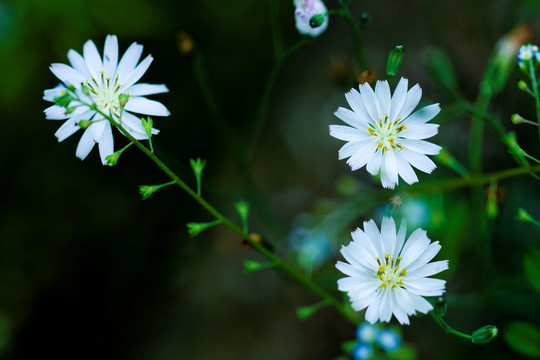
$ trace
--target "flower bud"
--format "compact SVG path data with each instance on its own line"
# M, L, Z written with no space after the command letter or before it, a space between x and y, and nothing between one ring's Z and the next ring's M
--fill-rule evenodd
M525 209L521 208L518 209L516 220L531 222L534 221L533 219Z
M387 75L392 76L396 75L400 67L403 60L404 54L404 47L401 45L396 45L391 51L388 57L386 68L386 71Z
M314 14L310 19L309 24L311 28L316 28L321 26L324 22L326 18L326 15L324 14Z
M143 200L147 199L148 198L155 192L158 190L159 190L159 186L151 185L152 186L143 185L141 186L139 186L139 191L143 198Z
M117 163L123 151L118 151L106 156L105 161L106 159L106 165L113 166L115 166Z
M88 96L90 95L90 91L89 87L83 84L82 86L81 84L81 89L84 94Z
M186 224L187 228L188 228L188 232L191 237L193 237L205 230L216 225L220 224L221 222L220 220L210 221L212 222L201 223L191 222Z
M527 84L524 80L519 80L517 83L517 85L518 89L519 89L526 92L531 92Z
M476 344L483 345L481 344L486 344L492 342L496 338L498 333L498 329L496 326L492 325L488 325L476 330L472 333L471 341Z
M81 129L85 129L89 127L92 123L92 121L88 120L80 120L77 124Z
M129 100L129 94L120 94L118 98L119 99L119 103L121 108L124 108L127 103Z
M145 130L146 134L149 136L151 136L152 126L153 128L153 122L152 118L148 117L147 119L141 118L142 125Z
M511 116L511 120L514 125L516 125L524 123L524 118L520 116L520 115L516 113Z

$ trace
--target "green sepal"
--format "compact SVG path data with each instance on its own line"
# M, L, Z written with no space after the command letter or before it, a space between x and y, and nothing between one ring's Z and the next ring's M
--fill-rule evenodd
M309 318L322 309L328 306L328 304L325 300L321 302L313 305L308 306L298 307L296 313L298 318L302 320L305 320Z
M249 207L250 207L248 202L241 200L234 204L235 208L239 215L242 222L244 232L248 232L248 221Z
M213 220L215 221L201 223L195 222L191 222L186 224L187 228L188 228L188 232L191 237L197 236L199 234L203 231L209 228L217 225L221 223L221 221L219 220Z
M244 262L244 269L245 273L250 273L262 270L276 266L275 265L275 264L271 262L259 262L254 260L246 259Z
M388 57L386 67L386 71L387 75L392 76L396 75L403 61L404 55L404 47L401 45L396 45L391 51Z

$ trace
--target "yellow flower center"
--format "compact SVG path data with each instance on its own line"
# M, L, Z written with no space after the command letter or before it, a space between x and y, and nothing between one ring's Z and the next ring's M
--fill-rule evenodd
M389 117L386 113L383 121L382 118L369 124L367 127L367 131L372 135L378 139L377 148L379 149L383 148L383 151L394 150L402 150L405 148L396 142L396 138L400 132L406 129L405 125L400 124L402 119L400 118L394 121L389 121Z
M396 258L390 258L388 254L384 254L384 265L379 257L375 258L375 259L379 265L377 274L377 278L381 280L380 288L392 288L404 285L403 278L407 273L406 268L400 269L400 263L402 259L401 257Z

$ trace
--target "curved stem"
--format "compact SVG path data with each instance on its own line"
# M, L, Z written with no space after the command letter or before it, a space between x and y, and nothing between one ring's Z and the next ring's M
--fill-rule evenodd
M354 18L350 12L347 4L343 3L343 9L341 14L345 19L350 28L353 38L353 43L355 52L355 56L357 61L358 70L361 74L361 72L367 69L368 65L365 53L363 48L362 37L360 28Z
M189 195L213 216L231 230L236 233L256 250L272 262L275 266L280 268L301 284L313 292L343 315L346 319L354 324L358 324L359 320L349 311L345 305L333 296L280 257L262 243L258 241L247 232L238 226L216 209L206 200L190 187L173 171L149 149L136 139L120 124L109 115L103 112L90 104L80 101L85 105L90 107L104 117L120 130L125 136L157 165L177 185Z

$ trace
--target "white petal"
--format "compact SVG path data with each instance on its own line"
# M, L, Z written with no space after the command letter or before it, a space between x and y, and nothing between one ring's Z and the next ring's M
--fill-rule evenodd
M171 114L167 109L162 103L142 97L135 96L130 98L125 107L126 110L141 114L147 115L160 116L167 116Z
M363 223L364 227L364 231L367 236L370 240L374 246L376 250L377 256L381 258L384 258L384 252L382 248L381 236L379 230L377 226L373 220L370 220Z
M81 137L76 150L76 156L82 160L84 160L95 145L95 142L92 137L90 129L86 129Z
M371 157L367 164L366 169L369 173L373 175L377 175L379 173L381 165L382 159L382 150L380 149L375 152L374 156Z
M372 324L376 323L380 318L380 312L381 302L382 298L380 292L379 294L371 303L368 307L365 314L365 319Z
M448 260L443 260L429 263L417 269L407 272L407 278L411 278L411 279L430 276L438 273L447 269L448 269Z
M44 110L46 118L46 119L53 120L63 120L68 118L71 117L71 114L67 114L65 108L61 106L56 105L52 105Z
M357 150L361 148L364 143L360 141L351 141L346 143L342 146L338 152L338 159L341 160L349 157L354 154Z
M169 91L167 87L163 84L151 84L142 83L136 84L131 86L126 92L131 96L143 96L161 93L165 93Z
M375 93L379 103L381 114L381 116L389 115L390 111L391 97L390 89L389 85L387 81L377 81L375 88Z
M117 70L117 74L121 80L130 72L134 69L139 60L143 50L143 46L133 42L122 57L118 65Z
M148 138L145 130L142 124L141 118L138 117L126 111L124 111L122 118L122 124L128 131L133 136L138 140L143 140ZM152 128L151 135L155 135L159 133L159 130Z
M391 121L395 121L405 102L407 93L408 84L408 80L404 78L401 78L395 90L391 100L391 105L390 112L389 116Z
M103 69L105 78L113 79L116 72L116 68L118 64L118 51L119 53L118 45L118 41L116 35L108 35L105 40L103 60Z
M101 79L101 73L103 70L103 66L101 58L99 53L93 41L89 39L84 45L83 49L83 53L86 64L89 71L92 77L96 80Z
M366 110L369 114L371 119L376 120L381 119L381 114L379 105L378 100L373 90L368 83L360 84L360 90L361 96L364 106Z
M391 254L392 257L397 258L401 251L405 240L407 226L407 222L405 218L403 218L396 236L396 243L394 248Z
M405 102L402 108L396 117L404 119L411 114L411 113L416 107L421 99L422 91L419 85L416 84L408 91Z
M427 237L425 231L419 228L414 231L406 242L400 255L403 259L401 265L406 268L412 263L414 263L425 251L429 245L430 241Z
M330 131L330 135L338 139L346 141L363 141L370 138L366 130L357 129L352 127L341 125L330 125L329 127ZM128 104L129 106L129 101Z
M405 119L403 124L407 126L414 125L423 124L429 121L435 117L441 110L439 104L435 104L429 105L418 110Z
M397 184L398 182L398 175L396 161L394 153L394 151L390 150L383 153L383 158L382 167L381 167L383 171L388 177L389 181L393 183L393 184ZM395 186L391 186L392 190Z
M367 123L371 117L364 107L363 101L361 96L359 92L355 89L351 89L350 91L345 94L346 99L354 112L362 119Z
M378 296L378 292L374 291L362 298L351 298L351 305L354 310L359 311L364 309L370 305Z
M82 83L87 79L79 72L66 64L54 63L50 67L51 72L59 79L65 84L68 85L78 86Z
M435 144L422 140L418 140L400 139L400 144L406 148L415 152L428 155L436 155L440 153L441 147Z
M394 291L392 292L393 300L393 306L394 304L393 312L396 318L401 325L409 325L409 318L408 318L406 310L402 308L401 301L401 297L399 296L401 293Z
M128 92L130 87L138 81L144 74L147 70L153 60L152 56L148 55L135 69L128 73L122 78L120 78L120 83Z
M408 266L409 270L413 271L424 266L436 256L439 251L440 251L441 247L438 241L432 243L417 257L415 261L411 262Z
M440 296L446 291L444 290L446 281L438 279L424 278L423 279L416 281L412 284L406 281L405 282L405 286L407 290L415 294L422 296Z
M91 79L91 76L84 59L79 53L72 49L71 48L68 52L67 56L73 68L80 73L87 79Z
M401 151L397 151L395 152L397 168L399 174L407 184L411 184L419 181L414 171L407 160L402 156Z
M64 140L73 134L80 129L80 128L77 123L76 119L71 118L64 122L60 128L56 131L54 135L56 136L59 142L63 141Z
M114 143L112 131L110 123L107 121L103 131L103 133L99 142L99 151L101 160L103 165L107 165L106 157L114 153Z
M356 151L349 159L346 163L351 167L352 171L359 169L365 165L371 158L374 154L374 150L376 150L376 145L372 141L371 143L367 142L361 142Z
M396 239L396 229L394 219L390 217L383 217L381 227L381 236L383 244L383 251L387 254L391 255L393 251L395 245Z
M401 155L413 166L421 171L427 173L431 173L436 167L432 160L429 159L426 155L415 152L406 148L401 151Z
M108 120L97 118L99 119L94 119L94 121L88 128L92 135L93 140L97 143L100 141L103 134L105 128L107 124L109 124Z
M424 139L429 138L437 134L439 126L438 124L422 124L418 125L409 126L403 131L399 133L399 136L404 138L411 139Z
M407 292L413 303L416 310L425 314L431 310L433 309L432 305L422 297L411 292Z
M366 263L372 263L376 257L380 256L379 255L378 251L374 244L371 240L366 233L359 228L351 233L353 240L353 244L357 244L357 249L362 250L357 252L361 253L363 256L364 252L365 252L368 259Z
M333 114L337 117L349 125L359 129L363 127L367 127L367 121L360 116L359 113L351 111L351 110L341 107L339 107L337 111Z

